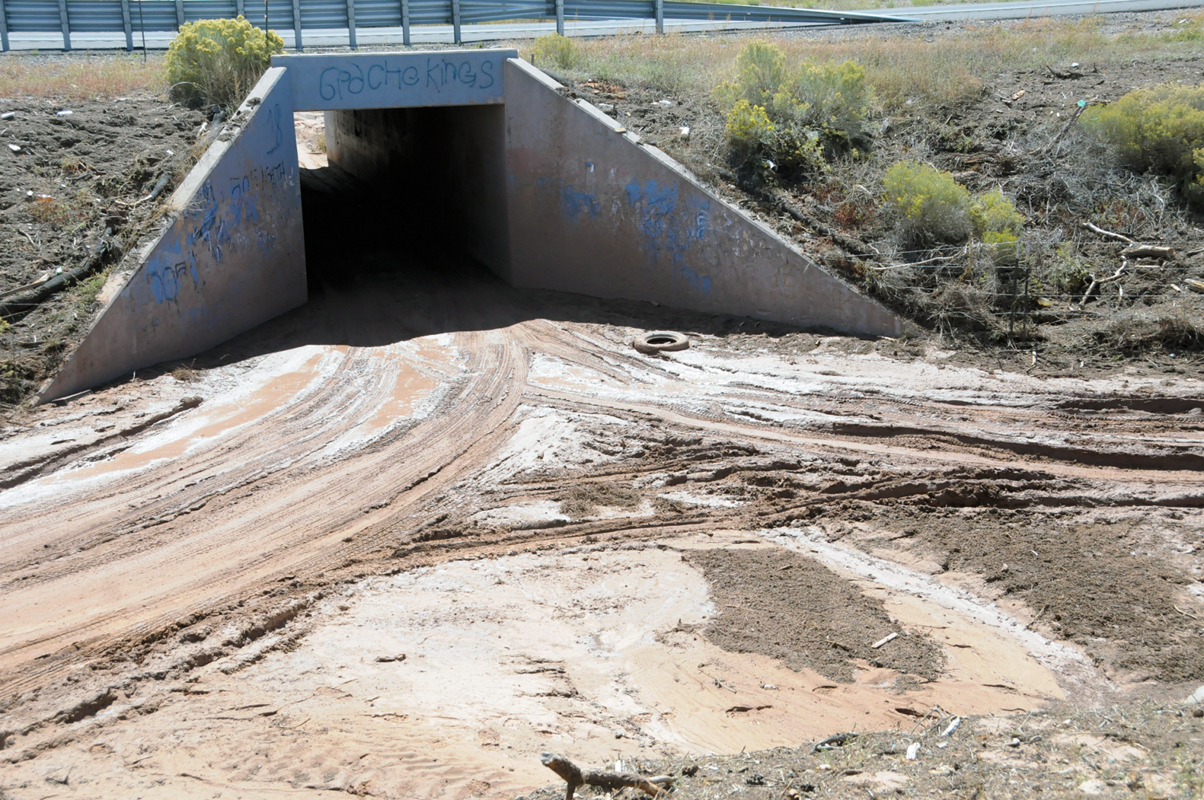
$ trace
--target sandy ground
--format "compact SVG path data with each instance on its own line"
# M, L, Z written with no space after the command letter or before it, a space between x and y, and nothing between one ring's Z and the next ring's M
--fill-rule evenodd
M441 253L373 244L313 271L310 304L206 354L14 419L0 440L0 790L6 797L265 797L343 793L385 797L511 797L550 782L537 754L551 748L589 764L799 745L843 730L901 730L929 712L1004 716L1065 702L1085 708L1135 697L1184 697L1204 681L1204 530L1201 526L1204 388L1198 377L1051 378L950 364L950 352L908 342L850 340L635 304L510 289L473 265ZM635 333L664 327L688 331L691 349L661 357L641 356L628 345Z

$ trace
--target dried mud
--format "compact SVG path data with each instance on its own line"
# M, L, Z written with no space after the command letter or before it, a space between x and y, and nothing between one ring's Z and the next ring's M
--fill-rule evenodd
M810 668L834 680L850 683L859 664L889 669L926 680L934 680L944 667L941 652L924 634L904 635L875 650L872 644L899 632L879 599L865 596L855 585L815 561L787 550L747 550L698 551L690 555L690 561L703 569L719 612L708 624L704 634L719 646L734 652L757 652L773 657L792 669Z

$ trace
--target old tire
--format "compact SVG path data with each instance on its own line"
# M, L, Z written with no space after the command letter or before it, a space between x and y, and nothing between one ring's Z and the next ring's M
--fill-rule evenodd
M689 347L689 339L684 335L676 332L656 331L640 335L633 340L632 345L637 351L646 354L653 354L685 350Z

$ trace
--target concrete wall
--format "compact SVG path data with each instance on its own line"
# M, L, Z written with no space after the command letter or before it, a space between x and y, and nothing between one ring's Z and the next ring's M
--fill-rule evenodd
M506 191L505 112L498 104L394 109L338 110L326 112L327 153L329 161L374 187L381 201L430 242L441 236L508 280L511 263Z
M292 84L295 107L297 111L500 104L505 98L503 67L506 60L517 56L517 50L482 49L429 52L346 54L279 55L273 57L273 66L287 67Z
M822 326L857 334L898 335L901 321L888 310L827 273L783 239L700 186L678 164L654 148L643 146L633 134L616 132L621 126L584 101L568 99L556 91L559 85L523 61L512 59L505 66L506 155L511 265L508 277L515 286L562 290L595 296L654 301L678 308L743 315L807 326Z
M173 221L143 255L136 269L99 315L92 328L40 395L42 401L68 395L157 363L195 355L305 302L307 296L303 233L291 88L283 69L273 68L264 75L232 120L233 136L228 128L210 148L167 203Z

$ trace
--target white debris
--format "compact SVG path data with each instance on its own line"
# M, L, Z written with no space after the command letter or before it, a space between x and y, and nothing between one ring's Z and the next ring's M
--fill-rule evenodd
M906 753L906 759L910 761L914 761L918 759L918 754L921 746L919 742L914 742L908 746Z

